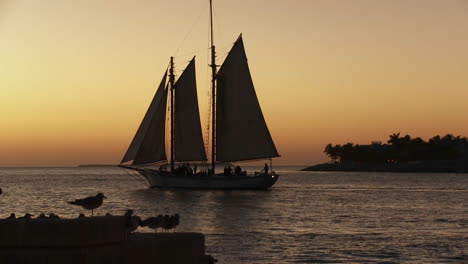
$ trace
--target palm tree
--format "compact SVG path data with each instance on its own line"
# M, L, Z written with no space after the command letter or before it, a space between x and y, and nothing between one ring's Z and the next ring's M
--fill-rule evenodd
M429 143L432 144L434 144L435 145L440 143L441 137L438 135L435 136L429 139Z
M408 144L410 143L412 139L410 135L406 134L408 135L403 136L405 137L400 138L400 142L404 144Z
M330 142L329 144L327 144L324 150L324 154L325 152L331 159L331 163L335 163L337 158L337 154L336 150Z
M387 142L387 143L393 145L397 145L400 141L400 137L399 139L400 133L394 133L388 137L390 137L390 138Z
M354 144L352 143L345 143L341 148L341 153L342 151L341 157L341 161L344 162L353 160L353 152Z

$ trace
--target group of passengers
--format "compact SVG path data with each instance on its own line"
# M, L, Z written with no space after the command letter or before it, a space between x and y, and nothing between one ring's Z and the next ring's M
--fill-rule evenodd
M188 163L182 163L184 164L180 164L175 168L173 169L174 173L178 175L185 175L183 176L196 175L197 173L197 164L194 164L193 167ZM233 169L228 164L228 166L224 168L224 175L227 176L246 176L247 172L246 171L242 171L241 167L238 165L233 168L235 169ZM167 168L166 164L159 166L159 171L162 172L167 172ZM262 173L268 174L269 170L269 166L265 163L264 170L263 168ZM202 174L206 175L206 172L200 171L199 174Z
M241 167L237 165L234 169L234 175L232 168L229 166L225 167L224 170L224 175L227 176L246 176L247 174L247 172L246 171L242 171ZM266 162L263 169L261 172L261 173L268 174L269 172L269 168Z
M196 163L192 168L189 163L183 163L183 164L176 166L178 167L174 169L175 174L181 175L185 175L185 176L189 175L193 175L197 174L197 167Z
M193 175L197 174L197 168L198 170L197 164L194 164L194 167L190 166L190 164L186 163L182 163L184 164L179 164L177 167L172 170L175 174L187 176L188 175ZM167 166L167 164L164 164L159 166L159 171L162 172L166 172L168 171Z
M246 175L246 171L242 171L241 167L237 165L234 169L234 175L232 168L229 166L228 166L224 168L224 175L227 176L233 176L233 175L237 176Z

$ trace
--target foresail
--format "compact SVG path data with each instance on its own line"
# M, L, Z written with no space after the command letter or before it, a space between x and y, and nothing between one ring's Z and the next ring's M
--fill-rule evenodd
M197 92L195 70L195 58L193 58L188 65L175 84L175 161L202 161L207 159L203 141L200 119Z
M133 160L133 165L137 165L157 162L159 161L166 160L165 145L165 120L167 93L165 87L167 71L166 71L155 95L129 147L121 163L124 163Z
M234 45L220 69L217 75L216 118L216 161L235 161L259 159L279 156L263 116L255 91L249 69L241 35Z
M167 160L165 148L165 123L167 99L167 89L162 88L155 96L159 98L158 99L156 110L156 112L152 119L135 158L132 164L135 165L140 165L158 162ZM160 96L157 95L161 92Z

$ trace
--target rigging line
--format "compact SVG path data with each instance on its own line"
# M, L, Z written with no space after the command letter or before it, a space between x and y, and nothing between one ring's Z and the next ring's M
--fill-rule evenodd
M232 45L223 45L225 46L220 46L222 47L218 49L218 45L217 48L217 53L219 52L223 53L230 50L232 47Z
M216 61L219 62L224 62L227 57L227 56L229 53L230 52L226 52L222 53L219 57L217 57Z
M141 182L143 182L141 183L147 186L150 187L152 186L146 181L146 179L141 178L144 176L142 176L138 173L134 172L136 173L131 172L133 173L128 172L131 176L135 178Z
M177 55L180 49L184 43L187 38L193 30L193 29L200 19L204 12L206 8L207 7L203 7L202 9L201 7L201 11L197 18L190 28L188 32L187 32L179 46L174 54Z
M168 164L168 160L160 160L162 161L158 161L154 162L141 165L139 165L141 168L148 167L160 164L161 165Z
M142 179L138 176L135 175L137 174L130 173L128 168L122 167L121 168L125 173L129 175L133 178L144 183L146 186L147 182ZM139 173L138 175L140 175Z
M127 169L123 168L121 168L126 174L131 176L133 178L139 181L148 186L150 186L146 181L142 179L138 176L136 176L136 175L129 172L128 171Z
M217 18L216 12L213 9L213 14L214 24L218 25L215 28L215 30L218 37L219 35L218 39L223 39L223 34L221 28L222 28L221 24Z
M199 48L201 49L196 49L189 52L188 52L174 56L173 57L178 59L186 57L193 57L195 53L196 54L199 53L204 50L206 49L204 48Z

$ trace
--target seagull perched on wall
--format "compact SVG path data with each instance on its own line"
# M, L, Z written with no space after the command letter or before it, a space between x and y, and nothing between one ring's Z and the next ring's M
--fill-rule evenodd
M126 217L126 229L128 233L130 233L138 229L139 226L142 221L140 217L135 215L133 215L133 210L129 209L128 209L125 214L124 216Z
M50 220L51 219L59 219L60 218L57 214L51 213L49 215Z
M180 223L180 219L179 214L174 214L176 215L171 216L170 221L171 225L170 227L175 230L174 231L175 233L176 228L179 224Z
M144 227L147 226L150 228L155 230L155 234L157 232L157 228L163 227L163 222L164 216L160 214L156 217L151 217L144 220L140 222L140 226Z
M95 196L91 196L81 199L76 199L78 200L67 202L73 205L77 205L81 206L86 209L92 211L92 217L93 215L94 209L96 209L102 205L103 203L103 199L107 198L103 193L99 193Z
M48 217L43 213L42 213L36 218L39 219L44 219Z
M34 215L27 213L22 217L17 218L20 219L31 219L32 215L33 217Z
M176 215L167 216L169 217L165 216L164 219L163 226L162 226L164 230L168 231L172 229L174 229L174 233L176 228L179 224L179 220L180 218L178 214L174 214Z
M8 219L16 219L16 215L13 213L11 213L9 217L5 218Z

